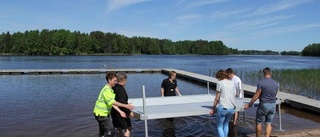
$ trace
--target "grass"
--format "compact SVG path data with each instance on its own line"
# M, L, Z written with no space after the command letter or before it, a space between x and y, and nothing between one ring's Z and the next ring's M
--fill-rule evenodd
M302 95L311 98L315 99L320 100L320 69L310 68L306 68L308 69L285 69L273 70L272 73L272 78L277 81L280 85L280 91L295 94ZM256 86L257 82L264 77L263 76L262 70L253 70L249 71L245 70L233 70L235 71L237 76L241 79L244 84L247 84Z

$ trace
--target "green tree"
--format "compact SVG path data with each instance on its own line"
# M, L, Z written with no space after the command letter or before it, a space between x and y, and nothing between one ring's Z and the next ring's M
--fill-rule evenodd
M303 49L301 53L302 53L303 56L320 56L320 43L312 43L314 44L310 44Z

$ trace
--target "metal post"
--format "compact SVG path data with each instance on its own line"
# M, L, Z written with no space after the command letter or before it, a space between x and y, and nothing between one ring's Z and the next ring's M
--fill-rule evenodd
M278 110L278 115L279 127L279 131L284 131L282 128L281 114L281 99L279 99Z
M278 88L277 97L277 101L279 101L278 108L278 117L279 127L279 131L284 131L282 128L281 112L281 100L278 95L279 95L280 91L280 85L278 82Z
M146 100L145 91L145 87L143 84L142 88L143 98L143 112L144 116L145 130L145 137L148 137L148 131L147 120L146 105Z
M209 80L208 82L207 80L207 84L208 94L210 94L210 93Z

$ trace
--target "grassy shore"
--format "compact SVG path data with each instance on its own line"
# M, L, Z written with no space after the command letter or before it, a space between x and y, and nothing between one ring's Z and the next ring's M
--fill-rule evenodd
M306 69L287 69L273 70L273 78L280 83L280 91L290 93L297 94L309 97L309 98L320 99L319 92L320 94L320 69L310 68ZM263 78L263 74L262 74L261 70L246 71L240 70L241 71L236 71L236 74L242 79L243 83L252 85L256 85L259 80Z

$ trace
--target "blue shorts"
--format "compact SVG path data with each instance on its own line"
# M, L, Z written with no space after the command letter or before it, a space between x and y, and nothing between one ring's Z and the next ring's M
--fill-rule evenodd
M265 124L271 124L273 120L274 115L276 111L276 103L260 103L257 110L256 115L256 122L259 124L263 123L265 120Z

